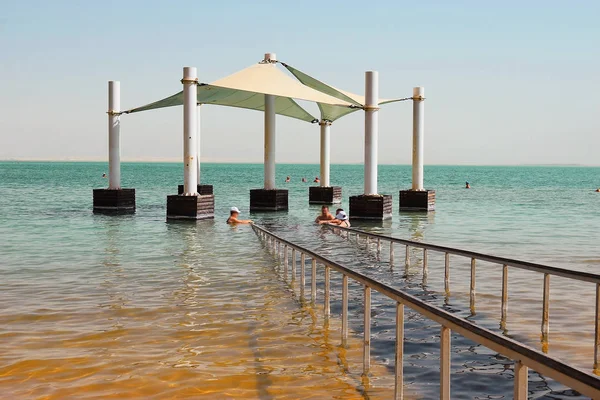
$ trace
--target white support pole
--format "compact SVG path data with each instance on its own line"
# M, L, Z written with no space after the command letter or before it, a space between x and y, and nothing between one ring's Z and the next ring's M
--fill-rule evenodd
M183 94L184 102L183 106L184 116L183 139L184 155L183 159L184 165L184 195L188 196L197 195L197 183L198 181L196 155L198 150L197 143L197 70L195 67L184 67L183 72Z
M416 191L420 191L424 190L423 185L423 160L424 138L424 87L415 87L413 90L413 140L412 163L412 190Z
M367 71L365 75L365 91L366 95L364 108L365 112L365 136L364 159L364 194L367 195L377 194L378 145L378 106L379 98L378 71Z
M197 105L197 151L196 155L197 167L197 183L200 184L201 182L201 175L200 171L201 167L200 163L201 145L201 105Z
M330 130L331 122L325 120L321 120L319 124L320 126L320 187L330 187Z
M108 189L112 189L116 190L121 189L120 156L120 115L117 114L120 112L120 81L108 81L108 120L109 142L109 185Z
M271 190L276 189L275 176L275 164L276 142L276 125L275 102L275 96L271 95L265 95L264 122L264 189ZM276 53L265 53L264 62L268 63L276 61Z

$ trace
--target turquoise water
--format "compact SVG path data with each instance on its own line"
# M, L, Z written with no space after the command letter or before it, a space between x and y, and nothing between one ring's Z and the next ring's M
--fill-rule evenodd
M32 370L25 362L55 360L60 347L66 360L96 354L94 373L77 375L84 391L101 379L111 379L118 365L128 365L133 381L174 367L183 347L163 345L165 341L172 344L186 325L173 322L194 319L192 310L202 307L203 296L221 296L216 308L235 300L238 291L249 293L248 310L264 305L257 287L276 298L291 299L282 306L282 316L294 311L293 296L275 272L276 261L267 256L249 227L231 228L224 223L230 206L240 207L242 214L280 234L381 279L443 304L443 279L436 268L444 264L432 255L428 281L424 283L418 273L419 254L414 253L414 271L396 271L361 248L312 224L319 207L308 205L308 183L301 183L301 177L314 178L318 173L318 165L277 165L278 187L289 189L290 212L273 214L249 214L249 189L262 187L262 165L208 164L202 166L202 183L215 185L216 219L192 224L166 224L165 216L166 195L174 193L183 176L181 164L123 163L122 186L136 188L137 206L136 215L113 217L92 214L92 189L106 186L107 163L50 163L0 162L0 348L7 349L0 356L0 386L17 397L57 395L69 385L53 375L54 365ZM398 213L398 191L410 187L410 166L379 166L379 192L394 195L394 219L380 223L357 223L353 226L397 236L594 273L600 266L600 207L600 167L509 167L437 166L425 167L425 187L437 190L436 212L427 214ZM468 304L468 260L453 260L452 297L444 303L460 314L541 349L539 334L541 294L541 276L511 271L509 289L510 314L505 329L499 329L499 271L493 266L479 266L477 315L470 315ZM551 330L549 353L589 371L593 354L593 288L554 278L551 287ZM511 396L510 377L492 361L492 353L453 337L458 349L453 361L453 398ZM406 344L411 363L406 368L410 386L427 399L437 388L436 329L432 324L412 327L416 336ZM393 362L393 343L389 343L389 305L375 297L374 358L384 365ZM346 210L349 195L360 194L363 185L361 165L333 165L331 183L342 186ZM561 386L530 374L533 394L555 398L549 391L562 392ZM164 334L129 350L131 360L120 353L135 340L145 336L156 325ZM91 344L77 342L92 332L114 333ZM181 364L196 368L207 361L196 353ZM360 295L356 294L354 328L360 333ZM475 386L468 372L495 378ZM141 395L125 385L114 390L123 397ZM145 355L152 354L156 369L130 366L148 362ZM28 377L28 392L9 377ZM100 363L98 359L113 354L116 366ZM172 392L157 385L152 392L167 395ZM183 380L188 387L198 383L192 375ZM228 288L222 292L202 291L197 288ZM301 325L289 335L303 336ZM330 378L353 386L334 373ZM464 190L464 181L470 181L472 189ZM287 174L293 178L291 183L283 183ZM76 345L61 348L60 341ZM473 360L463 353L478 354ZM155 354L164 347L166 355ZM113 348L115 340L123 344Z

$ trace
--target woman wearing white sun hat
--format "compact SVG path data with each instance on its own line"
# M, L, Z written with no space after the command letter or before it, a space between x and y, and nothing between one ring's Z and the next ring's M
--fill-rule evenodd
M230 215L226 222L229 224L250 224L254 222L251 220L242 220L238 219L238 217L240 213L239 209L236 207L231 207L230 211Z
M335 217L335 219L327 221L320 221L317 223L321 224L325 224L336 225L344 227L350 227L350 224L349 219L347 215L344 210L339 209Z

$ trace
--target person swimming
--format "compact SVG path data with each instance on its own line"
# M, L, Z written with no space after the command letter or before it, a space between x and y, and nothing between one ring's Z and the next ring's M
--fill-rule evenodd
M467 181L465 185L465 187L466 189L470 189L471 187L469 182Z
M289 176L287 176L285 182L287 183L291 181L291 177Z
M600 188L598 188L594 191L596 192L600 192Z
M323 224L336 225L344 227L350 227L350 224L349 219L347 215L343 209L337 209L335 219L329 220L324 220L318 221L319 224Z
M304 177L303 176L301 181L303 182L307 182L307 179Z
M240 213L239 209L236 207L231 207L230 211L230 215L226 222L229 224L251 224L254 222L251 220L239 220L238 217Z
M316 223L320 223L322 221L330 221L334 219L334 217L329 211L329 210L328 206L324 205L321 208L321 214L317 217L315 221Z
M107 178L107 177L106 173L103 173L102 176L102 178Z
M316 183L320 183L320 181L319 177L315 177L314 181L312 182Z

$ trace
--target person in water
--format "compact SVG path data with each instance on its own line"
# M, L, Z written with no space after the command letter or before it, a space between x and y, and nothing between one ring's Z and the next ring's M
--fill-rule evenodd
M107 178L107 177L106 173L103 173L102 176L102 178Z
M303 176L301 181L303 182L307 182L307 179L304 177Z
M600 192L600 188L598 188L594 191L596 192Z
M467 181L465 185L466 190L467 189L468 189L472 188L470 187L470 183Z
M291 181L291 177L289 176L287 176L285 182L287 183Z
M320 223L320 221L330 221L334 219L334 217L329 211L329 210L328 206L323 205L321 208L321 214L317 217L315 221L316 223Z
M335 218L331 220L319 221L318 222L319 224L323 224L336 225L344 227L350 227L350 224L349 219L347 215L343 209L337 209Z
M320 181L319 177L315 177L314 181L312 182L316 183L320 183Z
M229 224L251 224L254 222L251 220L242 220L238 219L238 217L240 213L239 209L236 207L231 207L230 211L230 215L226 222Z

